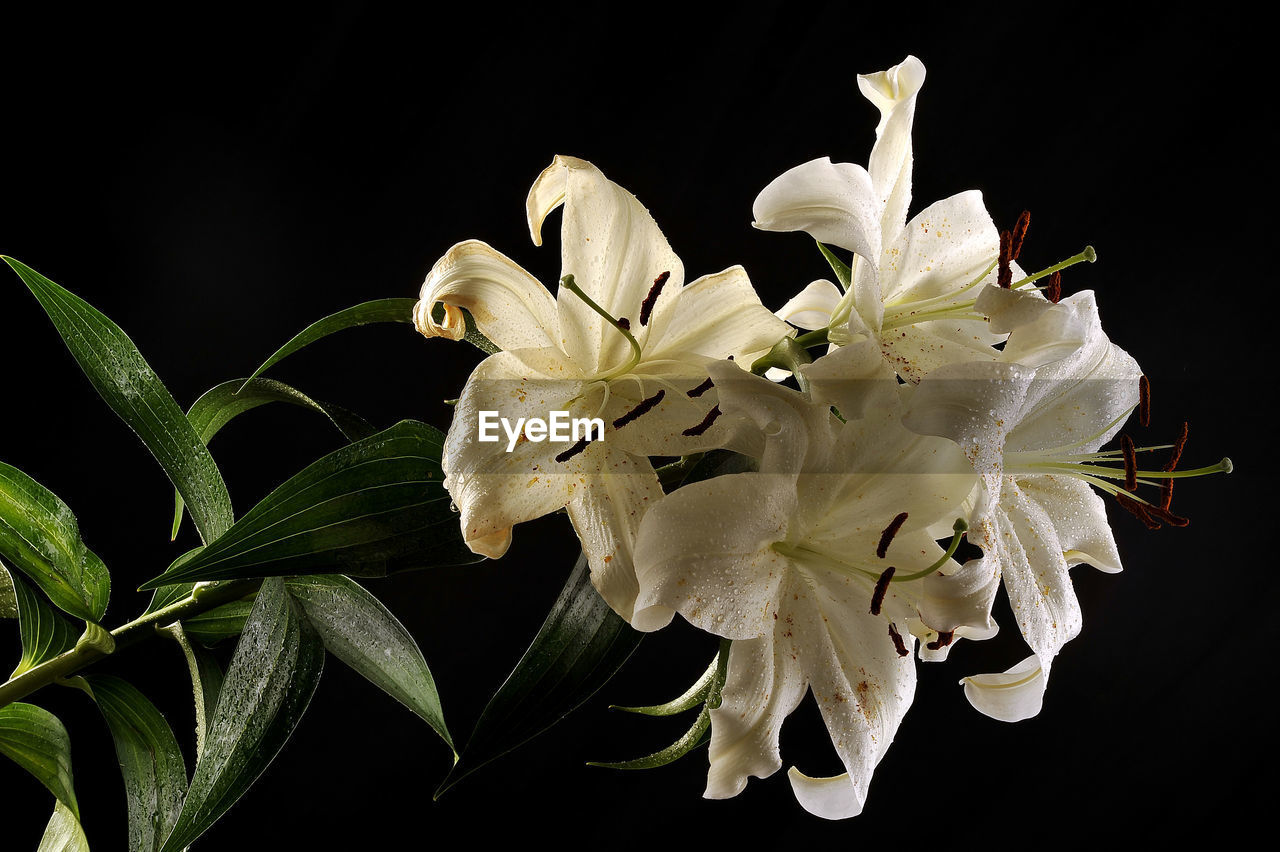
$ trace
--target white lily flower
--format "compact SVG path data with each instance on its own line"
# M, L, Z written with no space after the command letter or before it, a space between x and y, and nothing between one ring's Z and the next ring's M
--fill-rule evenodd
M992 578L1002 578L1016 618L1033 655L1006 672L965 678L965 694L977 709L995 718L1014 722L1038 713L1052 660L1081 627L1081 612L1067 570L1085 561L1108 573L1122 570L1103 501L1092 487L1114 494L1123 490L1107 479L1120 473L1096 463L1116 459L1118 452L1098 452L1115 435L1138 402L1141 371L1135 360L1108 339L1101 327L1093 292L1084 291L1062 301L1060 309L1011 334L1000 362L978 362L940 367L923 380L912 395L903 424L918 433L949 437L963 449L982 481L968 536L985 554L972 565ZM1034 370L1018 360L1029 353L1034 362L1042 351L1060 352L1065 344L1072 354Z
M926 75L920 60L912 56L887 71L858 77L861 93L880 109L881 118L867 168L822 158L797 166L775 179L757 197L753 210L756 228L774 231L805 231L820 242L853 251L849 290L842 295L830 282L813 282L778 314L803 329L830 328L829 341L840 346L865 336L878 342L885 358L900 376L913 384L942 364L999 358L993 346L1004 339L983 308L1010 306L976 297L1005 274L1004 286L1025 288L1064 265L1088 258L1084 254L1035 276L1027 276L1015 263L1027 223L1023 219L1011 237L1008 255L1001 265L1001 237L985 208L980 191L966 191L928 206L908 222L906 217L911 195L911 132L917 96ZM1025 302L1020 313L1006 311L1003 320L1030 321L1036 315Z
M761 304L741 266L684 285L684 267L641 202L586 161L558 155L531 187L526 208L534 245L540 245L542 221L562 204L562 282L556 297L510 259L478 240L459 243L435 264L423 285L414 320L423 335L460 339L465 328L461 308L470 311L479 330L504 351L484 359L468 380L457 405L444 450L445 485L460 512L463 537L473 551L496 559L508 550L514 525L566 507L590 562L593 581L614 610L629 620L636 591L632 560L634 536L644 510L663 495L648 456L674 456L724 446L729 439L704 365L731 356L746 361L787 334L788 328ZM505 418L548 418L553 410L605 421L604 440L554 443L524 432L510 452L505 441L478 441L479 412L495 411ZM442 322L431 316L438 303L445 309Z
M935 600L942 609L954 594L947 577L960 569L929 532L939 522L953 522L975 482L956 446L949 441L912 435L899 425L892 405L870 405L864 417L840 423L825 404L753 376L736 379L730 364L711 366L725 412L748 416L760 430L760 471L724 476L679 488L650 511L642 522L637 543L637 578L641 586L633 624L644 631L664 627L677 611L698 627L733 640L720 708L711 711L710 769L705 796L724 799L742 791L749 776L766 777L780 768L779 730L806 692L812 689L846 774L832 779L811 778L793 769L789 777L804 808L826 818L845 818L861 812L873 770L890 744L913 696L915 679L908 623L920 616L922 600Z

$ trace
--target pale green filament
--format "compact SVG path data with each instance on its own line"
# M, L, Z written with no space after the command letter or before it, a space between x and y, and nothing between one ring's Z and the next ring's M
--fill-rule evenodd
M629 330L621 325L618 320L613 317L586 294L576 283L573 274L563 276L560 282L561 286L578 296L585 304L600 316L626 339L632 349L632 356L623 366L607 374L595 377L598 380L607 381L629 372L639 364L642 358L641 346Z
M837 558L827 553L805 546L780 541L772 543L771 548L782 556L800 561L818 564L841 573L857 572L872 580L878 580L886 568L874 563L856 563ZM953 526L953 536L945 554L927 568L911 574L891 577L891 582L909 582L927 577L940 569L953 557L968 526L964 519L957 519Z

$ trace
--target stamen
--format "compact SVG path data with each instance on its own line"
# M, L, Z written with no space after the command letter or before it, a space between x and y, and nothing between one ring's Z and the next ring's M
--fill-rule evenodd
M912 574L896 578L896 582L909 582L926 577L943 567L955 554L968 529L968 523L962 518L958 518L953 525L953 537L946 551L940 558L927 568Z
M710 389L714 387L714 382L709 376L707 379L696 387L686 392L689 398L697 398L701 396Z
M1161 524L1148 514L1147 506L1120 492L1115 492L1114 496L1120 506L1144 523L1151 530L1160 529Z
M1140 399L1139 398L1138 416L1140 425L1146 427L1150 425L1151 403L1151 396L1150 381L1145 374L1140 377L1139 389Z
M618 369L606 375L596 378L607 380L615 378L628 372L637 366L642 359L642 350L638 342L629 330L629 320L625 327L621 321L614 318L591 298L577 285L573 275L569 274L562 277L561 286L578 296L590 309L600 316L626 339L632 351L632 355L628 362Z
M648 323L652 310L661 291L670 276L670 271L664 271L655 279L649 292L642 304L639 319L641 325L644 326Z
M708 430L721 413L721 411L717 405L711 409L703 420L696 426L683 430L682 435L691 437L701 435Z
M954 636L954 631L940 631L936 640L927 643L926 647L930 650L939 650L948 646L952 643Z
M902 512L896 516L884 530L880 537L876 552L877 557L882 559L886 558L887 549L895 536L908 517L908 512Z
M1189 423L1184 421L1179 435L1175 442L1170 459L1164 468L1164 471L1171 472L1175 470L1179 462L1189 436Z
M631 327L629 319L626 317L620 317L617 322L620 327L625 330L629 331Z
M590 442L587 438L582 438L568 449L554 457L556 462L562 463L584 451Z
M890 566L881 574L876 583L873 594L870 610L870 614L878 616L880 613L884 598L895 571L894 567Z
M637 419L641 416L647 413L659 404L665 396L665 390L660 389L655 395L642 401L630 411L613 421L613 428L618 429Z
M1037 280L1047 277L1058 271L1065 269L1078 263L1085 262L1091 263L1096 262L1097 258L1096 250L1091 246L1087 246L1078 254L1038 272L1021 279L1013 285L1013 289L1018 289Z
M1159 506L1167 511L1170 507L1172 498L1174 481L1172 478L1164 480L1161 485L1160 498Z
M1136 452L1133 442L1129 436L1121 434L1121 441L1124 461L1125 489L1131 492L1137 488L1137 475Z
M1046 297L1051 303L1056 304L1060 302L1062 294L1061 275L1061 271L1055 271L1051 276L1048 284L1046 285L1044 293Z
M909 652L905 646L904 640L897 630L892 622L890 622L888 630L898 656L903 657L908 656Z
M1184 527L1189 525L1189 519L1174 514L1166 508L1159 506L1148 505L1144 507L1149 515L1174 527Z
M1012 234L1008 231L1001 231L1000 236L1000 242L998 262L998 286L1003 289L1010 289L1012 281L1011 261L1012 257Z
M1030 221L1030 211L1024 210L1020 215L1013 230L1012 237L1012 249L1011 256L1012 260L1017 260L1020 255Z

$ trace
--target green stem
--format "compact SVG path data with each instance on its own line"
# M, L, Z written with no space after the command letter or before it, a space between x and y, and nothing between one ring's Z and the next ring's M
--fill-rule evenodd
M90 624L76 646L0 685L0 708L20 700L42 688L66 678L118 650L155 635L158 629L244 597L256 591L261 584L261 579L227 581L198 585L189 596L118 627L108 633L97 624Z

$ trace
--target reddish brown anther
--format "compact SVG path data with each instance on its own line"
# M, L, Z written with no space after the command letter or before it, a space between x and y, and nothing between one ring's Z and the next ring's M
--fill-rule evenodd
M1061 300L1062 294L1061 271L1055 271L1050 277L1049 281L1045 288L1044 294L1047 300L1056 305Z
M1174 527L1183 527L1188 526L1190 522L1188 518L1176 515L1164 507L1148 505L1144 507L1148 515L1159 521Z
M1165 479L1161 486L1159 506L1167 511L1170 508L1173 492L1174 481L1171 479Z
M884 530L880 537L876 552L877 557L882 559L886 558L887 549L901 527L908 517L908 513L902 512L896 516Z
M647 325L650 316L657 299L670 276L670 271L664 271L655 279L649 292L641 305L641 309L639 317L640 324L643 326Z
M1119 505L1135 517L1144 523L1148 528L1153 530L1160 529L1161 524L1147 512L1150 507L1121 493L1114 494Z
M998 286L1003 289L1011 289L1012 271L1011 267L1012 255L1012 234L1008 231L1001 231L1000 236L1000 244L998 262Z
M1019 258L1030 222L1030 211L1024 210L1020 215L1014 227L1012 234L1011 259L1016 260Z
M1164 467L1164 471L1169 472L1174 471L1177 467L1189 436L1189 423L1184 421L1179 435L1175 442L1170 459Z
M1127 435L1121 434L1121 443L1124 461L1125 477L1125 490L1132 492L1137 488L1137 473L1136 450L1132 439Z
M584 451L590 443L588 439L584 438L574 444L568 449L561 453L555 456L555 461L562 463Z
M902 637L896 629L893 623L890 623L888 628L889 634L894 644L895 649L898 656L903 657L908 656L909 652Z
M618 320L618 325L625 330L629 331L631 327L629 319L626 317L620 317Z
M709 390L714 387L714 383L712 379L708 377L707 379L696 387L686 392L689 398L697 398L701 396Z
M939 650L948 646L952 643L954 636L954 631L943 631L938 634L938 639L927 643L926 647L930 650Z
M699 424L693 427L683 430L682 436L699 436L706 432L720 415L721 411L717 405L713 407Z
M613 421L613 428L618 429L637 419L651 410L659 404L665 396L665 390L660 389L655 395L640 402L635 408Z
M1150 381L1146 375L1141 375L1139 385L1139 394L1138 417L1140 425L1146 427L1150 425L1151 405L1151 392Z
M875 615L879 615L881 611L882 605L889 585L895 572L895 567L890 566L881 574L876 583L871 603L870 614Z

